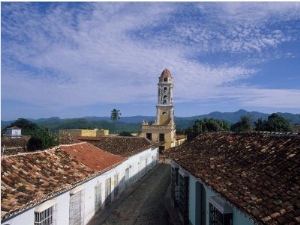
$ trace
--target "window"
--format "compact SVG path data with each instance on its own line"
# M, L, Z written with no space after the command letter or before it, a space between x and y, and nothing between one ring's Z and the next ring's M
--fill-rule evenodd
M52 225L56 224L55 221L56 202L55 200L49 200L36 208L34 214L34 225Z
M105 184L105 205L108 205L111 201L111 178L107 178L109 179L106 179Z
M101 182L99 185L98 183L95 187L95 210L99 209L100 208L102 203L101 188Z
M169 102L167 100L168 96L166 95L164 95L163 98L163 104L167 104Z
M146 133L146 138L150 140L152 140L152 134L150 133Z
M165 146L159 146L159 154L163 154L163 152L165 148Z
M189 182L189 178L187 174L183 171L179 171L178 174L178 186L179 190L178 197L179 215L180 221L184 224L189 224Z
M167 93L167 89L168 91L167 87L164 87L164 93Z
M119 183L118 174L115 174L114 177L114 197L116 197L118 195L119 191Z
M178 178L178 172L179 168L173 167L172 166L171 173L171 196L173 200L174 204L174 206L178 206L179 197L179 193Z
M129 185L130 183L129 184L130 176L130 168L126 168L125 171L125 186L126 188L130 186Z
M209 225L233 225L232 218L233 214L232 213L232 208L230 205L220 198L216 196L209 198Z
M166 116L167 114L167 112L162 112L162 115Z
M159 134L159 140L160 142L164 142L165 140L165 135L163 134Z
M77 187L70 192L70 205L69 224L72 225L79 225L83 224L83 219L84 205L83 198L84 200L83 193L83 187L79 186L80 187Z

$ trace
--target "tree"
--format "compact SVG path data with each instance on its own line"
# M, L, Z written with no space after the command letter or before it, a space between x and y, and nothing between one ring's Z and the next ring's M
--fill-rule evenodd
M111 111L111 118L110 116L111 119L114 123L113 129L113 133L115 133L115 124L117 120L119 120L121 115L120 110L114 109Z
M240 121L238 121L238 122L231 125L230 130L234 132L246 132L250 130L251 130L251 120L250 116L241 116Z
M274 113L269 116L267 121L261 119L261 118L256 121L258 122L254 122L255 128L255 130L260 131L280 132L287 132L291 131L291 129L289 121L283 117L275 113Z
M29 140L27 144L27 150L32 151L37 150L41 150L53 147L54 146L58 145L58 136L52 133L46 128L40 127L40 128L31 134L31 138Z
M132 136L130 137L134 136L129 132L125 131L121 131L123 132L120 132L118 136Z
M267 123L264 119L263 121L262 118L260 118L255 122L254 123L255 128L253 128L257 131L266 131L267 129Z
M187 134L187 139L190 140L197 136L199 134L203 132L212 132L225 131L229 131L229 125L227 122L216 119L210 118L209 119L205 118L202 120L198 120L200 119L195 120L194 124L192 127L188 127L185 131L185 134Z
M281 116L275 113L273 113L268 117L267 126L267 130L269 131L286 132L291 131L290 122Z

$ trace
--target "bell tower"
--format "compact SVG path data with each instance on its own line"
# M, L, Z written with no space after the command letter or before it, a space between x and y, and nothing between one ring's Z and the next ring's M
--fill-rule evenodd
M161 74L159 78L158 87L158 99L156 107L157 109L156 115L156 119L154 123L150 124L146 121L142 121L142 131L141 136L145 137L159 144L160 153L169 148L175 147L176 143L175 135L176 133L174 118L173 93L173 79L169 70L165 69Z
M169 70L165 69L161 74L159 78L158 89L158 102L156 107L157 109L157 113L156 118L157 116L156 123L158 125L166 125L170 124L174 125L174 117L173 96L173 79Z

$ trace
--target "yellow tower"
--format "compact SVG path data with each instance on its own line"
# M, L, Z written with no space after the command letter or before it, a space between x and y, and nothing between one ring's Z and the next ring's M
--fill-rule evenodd
M169 70L165 69L161 74L159 78L158 89L158 102L156 106L157 109L156 120L153 124L149 124L145 121L143 121L142 126L142 132L141 136L143 136L155 142L159 143L160 154L164 150L175 146L176 141L175 140L175 134L176 132L174 120L173 92L173 79Z

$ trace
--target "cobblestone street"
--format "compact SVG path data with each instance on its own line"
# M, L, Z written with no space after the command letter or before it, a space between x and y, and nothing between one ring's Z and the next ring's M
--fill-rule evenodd
M163 197L170 183L170 164L159 164L158 166L150 171L139 181L132 187L124 192L120 197L104 210L95 215L88 225L112 224L117 225L133 224L138 225L167 225L172 224L171 222L163 201Z

